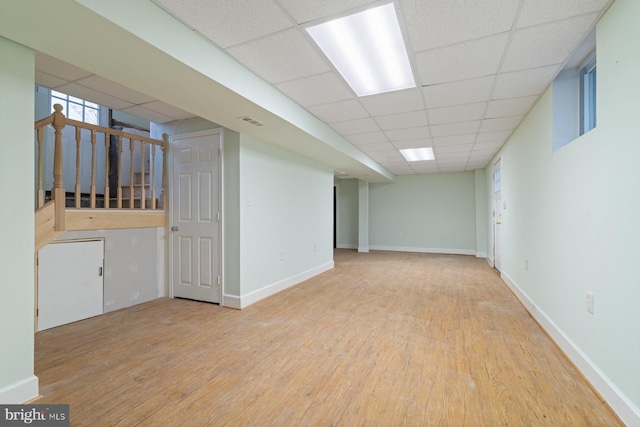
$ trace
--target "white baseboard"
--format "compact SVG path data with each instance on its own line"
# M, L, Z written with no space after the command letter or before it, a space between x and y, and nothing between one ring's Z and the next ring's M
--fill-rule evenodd
M338 244L335 246L339 249L358 249L358 245L356 244Z
M358 247L357 249L359 253L369 253L370 249L369 247Z
M494 267L494 259L490 256L489 255L486 259L488 264L492 267Z
M237 296L233 295L224 294L223 297L223 302L222 306L223 306L236 309L240 309L241 307L241 298Z
M485 252L477 252L476 250L475 256L478 258L487 258L487 253Z
M334 268L334 262L332 261L290 277L239 297L232 297L231 295L229 301L225 296L225 306L228 303L238 304L240 306L234 307L240 309L245 308L250 305L267 297L275 294L304 281L324 272ZM237 300L231 300L231 298L235 298Z
M31 376L0 389L0 404L22 404L39 396L39 381L37 376L31 374Z
M508 275L503 272L502 277L507 284L530 313L555 342L572 361L585 377L612 408L624 423L630 426L640 426L640 410L600 369L533 301L514 282Z
M373 246L373 245L368 248L372 250L389 251L407 252L426 253L443 254L460 255L476 255L475 250L461 249L453 249L431 248L402 247L390 246Z

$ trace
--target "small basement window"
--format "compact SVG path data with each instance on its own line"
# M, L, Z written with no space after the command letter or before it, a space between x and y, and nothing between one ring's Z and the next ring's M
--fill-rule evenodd
M577 49L552 84L553 102L553 151L557 150L573 141L596 127L596 86L597 82L596 73L596 35L594 29L586 38L582 45Z
M580 70L580 135L588 132L596 127L596 62L595 53L592 53L584 66Z
M63 107L63 113L67 118L91 124L98 125L99 115L99 105L88 101L53 90L51 90L51 111L52 113L54 104L61 104Z

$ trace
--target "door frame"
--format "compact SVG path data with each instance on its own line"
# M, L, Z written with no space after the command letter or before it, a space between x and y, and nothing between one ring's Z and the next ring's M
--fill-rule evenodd
M219 161L218 166L218 199L220 214L220 219L218 223L219 240L218 244L219 254L218 258L220 275L220 282L218 299L220 307L224 306L224 286L225 282L224 267L224 217L223 190L224 186L223 179L223 147L224 133L223 128L215 128L201 131L178 134L170 136L168 142L167 156L168 184L168 202L167 223L165 229L168 239L166 239L168 246L167 256L169 297L174 298L174 285L173 281L174 275L174 237L171 229L173 222L173 210L175 201L174 180L174 164L173 160L175 155L173 140L178 139L189 138L206 136L219 135L218 154Z

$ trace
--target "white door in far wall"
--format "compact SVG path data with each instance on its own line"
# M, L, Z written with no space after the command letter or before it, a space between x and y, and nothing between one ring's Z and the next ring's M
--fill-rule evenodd
M82 241L59 243L51 243L38 251L38 288L37 292L38 306L38 332L47 329L95 316L103 313L103 276L104 242L100 241Z
M172 288L173 296L215 303L220 303L221 283L221 262L220 181L220 167L221 135L220 130L215 130L175 136L171 138L172 185L171 192Z
M503 211L503 205L501 191L502 186L501 165L501 160L498 160L494 166L493 180L494 196L493 221L494 227L494 267L501 273L502 255L502 233Z

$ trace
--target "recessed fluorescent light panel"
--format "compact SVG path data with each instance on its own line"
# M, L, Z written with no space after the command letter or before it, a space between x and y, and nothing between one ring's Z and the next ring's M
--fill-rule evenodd
M375 8L306 28L309 34L358 96L363 96L415 87L415 82L393 2Z
M433 160L435 159L432 147L425 147L427 148L403 149L399 150L408 162Z

